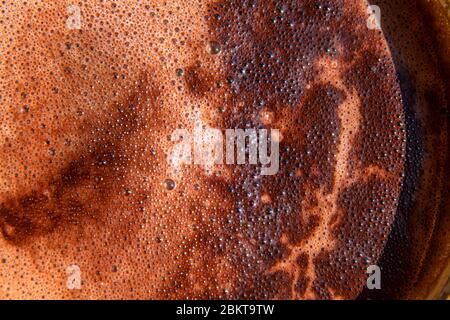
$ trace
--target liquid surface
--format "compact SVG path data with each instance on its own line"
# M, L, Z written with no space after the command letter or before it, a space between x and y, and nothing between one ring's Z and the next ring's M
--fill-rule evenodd
M0 11L0 298L187 299L355 299L365 292L368 267L386 259L385 248L395 228L409 166L407 148L408 110L392 47L381 30L368 27L369 14L367 1L196 1L87 1L74 6L68 1L2 1ZM237 129L279 129L280 161L277 174L265 176L256 165L181 164L170 160L173 131L183 128L189 131L199 128ZM81 276L80 288L71 290L69 282L75 272Z

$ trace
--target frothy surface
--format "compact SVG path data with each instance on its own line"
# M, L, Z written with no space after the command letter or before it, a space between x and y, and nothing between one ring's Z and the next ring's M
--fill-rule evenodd
M80 4L81 29L67 28L69 2L5 2L1 5L0 48L5 59L0 63L0 131L2 138L0 150L0 259L0 297L55 298L337 298L356 298L364 290L367 266L378 263L391 231L403 186L406 157L406 136L404 107L391 53L381 31L367 29L367 2L334 0L323 4L316 1L259 2L247 1L206 2L202 1L143 3L96 1ZM216 128L275 128L281 130L280 171L274 176L261 177L259 169L251 165L175 166L167 160L173 143L169 137L178 128L192 129L197 125ZM72 264L81 268L82 290L68 290L66 268Z

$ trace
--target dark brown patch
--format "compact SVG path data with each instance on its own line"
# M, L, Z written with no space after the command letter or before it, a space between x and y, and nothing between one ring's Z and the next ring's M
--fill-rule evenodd
M114 197L117 190L117 185L123 178L123 173L129 162L129 155L125 154L123 142L126 137L136 132L143 123L145 111L143 102L150 97L155 100L158 94L153 91L151 96L143 95L144 90L148 90L147 76L143 76L139 87L126 101L118 105L111 118L105 123L99 123L88 121L80 126L80 130L91 136L84 148L83 152L76 158L71 160L57 175L39 183L41 189L34 189L28 194L18 199L10 199L0 204L0 226L4 237L10 242L18 245L31 242L36 237L50 235L56 231L89 222L105 222L107 215L103 208L96 206L97 202L106 203L111 202L109 198Z

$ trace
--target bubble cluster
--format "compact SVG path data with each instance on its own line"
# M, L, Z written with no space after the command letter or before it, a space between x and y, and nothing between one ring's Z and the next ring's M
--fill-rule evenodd
M429 185L442 175L443 159L425 158L424 152L448 140L443 128L424 134L420 122L445 121L433 112L432 105L445 105L445 91L431 65L419 64L410 54L415 48L393 23L384 32L367 28L367 1L261 1L245 0L213 1L137 1L83 1L69 8L63 1L1 1L0 9L0 85L0 298L192 299L323 299L364 297L367 266L379 263L394 273L405 268L389 256L399 247L416 259L406 268L416 275L421 264L416 247L424 250L433 231L421 230L407 212L414 211L422 225L433 224L439 214L434 206L422 221L419 214L426 210L425 202L410 209L418 179ZM274 176L262 176L257 165L190 165L169 161L174 142L171 135L178 129L192 131L198 128L241 129L280 129L280 171ZM70 265L81 271L81 289L68 289L67 269ZM398 287L394 280L382 294L398 297L407 291L392 292ZM449 194L441 193L428 203L435 206ZM407 227L419 230L413 242ZM429 107L424 115L415 114L425 103ZM420 187L420 197L429 195L427 186ZM409 69L418 79L403 79ZM420 178L421 169L426 168L430 178ZM390 1L393 9L404 1Z

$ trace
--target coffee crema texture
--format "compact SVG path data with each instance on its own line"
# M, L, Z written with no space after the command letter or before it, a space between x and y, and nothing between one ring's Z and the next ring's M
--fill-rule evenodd
M325 0L125 1L0 1L0 299L339 299L416 297L415 288L439 216L440 201L449 197L439 191L444 180L426 180L436 191L425 214L410 215L424 171L443 176L446 152L427 167L422 166L427 148L438 145L446 149L446 128L431 128L426 140L419 106L428 101L436 109L422 118L442 122L447 116L444 75L437 75L435 68L402 53L395 45L414 51L413 45L394 22L384 31L367 25L371 14L366 1ZM273 175L261 175L261 167L249 164L178 164L168 160L174 144L170 136L177 129L193 130L199 128L279 130L279 171ZM368 266L381 265L382 290L367 290ZM406 5L418 16L418 5L405 1L392 1L385 5L387 15L394 15L392 8ZM432 40L419 56L434 60ZM423 37L422 19L410 20ZM402 19L410 19L409 11L402 11ZM402 35L395 41L388 34Z

